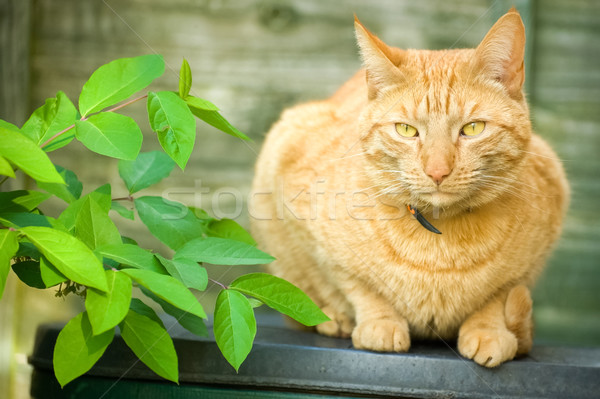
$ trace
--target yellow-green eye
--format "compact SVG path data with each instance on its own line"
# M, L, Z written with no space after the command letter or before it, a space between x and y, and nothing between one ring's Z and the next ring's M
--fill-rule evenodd
M396 123L395 126L396 131L402 136L405 137L409 138L418 136L418 132L416 128L410 125L403 123Z
M475 122L471 122L463 126L461 130L461 134L468 136L475 136L479 134L484 130L485 126L485 122L479 121Z

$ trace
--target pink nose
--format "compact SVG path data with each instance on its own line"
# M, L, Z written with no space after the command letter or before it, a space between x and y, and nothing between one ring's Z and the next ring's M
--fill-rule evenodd
M440 185L445 178L451 173L451 169L449 167L445 166L438 165L438 166L431 168L427 168L425 171L428 176L430 176L433 181L438 185Z

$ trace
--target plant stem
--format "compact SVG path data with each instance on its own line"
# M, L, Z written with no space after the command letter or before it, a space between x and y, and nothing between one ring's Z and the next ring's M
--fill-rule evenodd
M125 197L113 198L112 201L132 201L135 199L131 196L127 196L129 197Z
M105 111L106 112L113 112L132 104L143 99L147 98L147 94L139 97L135 98L117 106ZM67 132L75 127L75 124L70 126L57 133L50 138L39 147L43 148L55 139L61 135ZM89 118L85 117L80 120L84 121Z
M43 148L55 139L61 135L74 128L75 126L75 124L74 124L70 126L57 133L50 138L39 147Z
M9 176L4 176L4 179L3 177L1 181L0 179L0 185L1 185L6 182L9 178ZM18 167L14 167L16 168L12 171L16 173L19 169Z
M122 108L132 104L148 97L147 93L146 95L141 96L133 99L117 106L106 111L104 112L113 112L118 110Z
M219 285L222 289L227 289L229 288L225 285L211 278L208 278L208 280L209 280L215 284Z

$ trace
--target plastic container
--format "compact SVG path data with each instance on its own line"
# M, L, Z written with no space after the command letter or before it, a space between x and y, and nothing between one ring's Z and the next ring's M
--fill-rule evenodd
M460 357L454 346L441 343L414 343L408 354L384 354L352 349L350 340L328 338L309 332L292 330L281 326L265 326L259 321L258 332L253 349L237 374L225 361L212 338L200 338L180 328L171 329L179 359L180 385L162 380L136 358L118 335L97 364L88 373L61 389L54 377L52 366L52 354L54 343L62 325L50 324L38 328L34 351L29 360L34 368L31 387L32 397L38 399L69 398L141 398L145 399L228 398L314 398L364 397L425 398L598 398L600 394L600 348L593 349L535 346L527 357L506 363L495 369L486 369Z

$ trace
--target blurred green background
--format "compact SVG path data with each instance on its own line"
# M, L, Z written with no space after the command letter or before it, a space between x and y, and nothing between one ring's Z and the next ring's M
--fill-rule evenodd
M527 88L535 130L551 143L565 164L572 187L572 202L561 240L534 293L537 342L587 346L600 346L600 183L600 2L593 0L460 0L379 0L375 1L269 0L118 0L97 1L65 0L0 0L0 118L20 126L34 109L62 89L75 103L84 82L95 68L113 59L151 53L163 54L168 65L165 74L151 88L176 90L179 67L184 56L190 63L194 79L192 94L212 100L231 122L255 141L247 144L205 126L198 127L197 147L184 174L175 171L167 183L154 189L157 194L192 205L201 206L218 217L230 217L247 226L245 202L250 187L255 159L266 131L285 107L302 101L327 97L360 67L353 34L353 12L369 28L389 44L405 48L455 48L476 46L498 17L515 4L521 13L527 29ZM55 299L52 292L36 292L11 278L0 305L0 388L12 398L28 398L26 354L30 352L36 324L44 321L67 318L80 310L78 298ZM116 172L116 161L107 161L75 143L50 155L57 164L76 171L87 192L108 181L112 184L115 196L125 192ZM125 111L145 129L144 150L159 149L146 120L144 104L136 104ZM236 272L250 271L213 266L210 275L227 283ZM130 236L148 236L143 227L135 223L120 223ZM151 237L140 241L145 247L162 250ZM60 203L47 205L50 213L58 211Z

